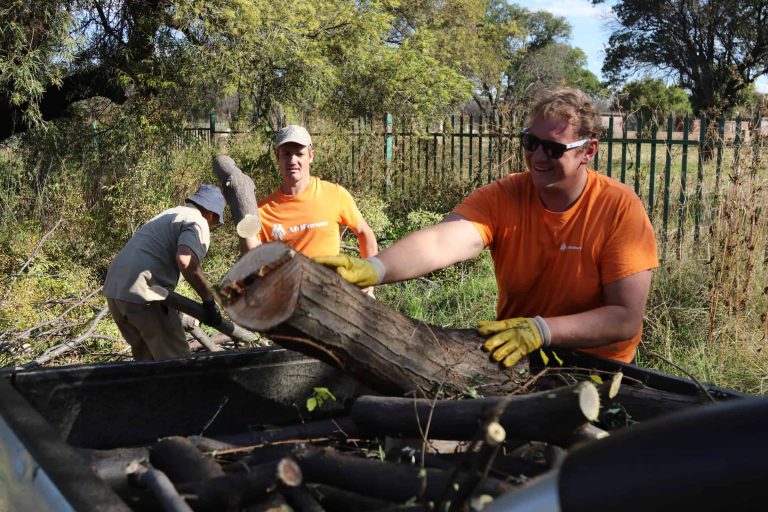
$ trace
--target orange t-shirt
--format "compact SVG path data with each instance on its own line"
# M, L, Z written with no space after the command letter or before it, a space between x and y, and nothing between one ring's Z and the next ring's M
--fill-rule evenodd
M587 183L581 196L571 208L564 212L552 212L545 209L534 186L529 172L513 174L474 191L453 211L473 222L492 254L499 292L497 310L497 318L570 315L603 306L603 285L658 266L657 250L654 232L643 205L635 193L625 185L589 169ZM633 360L643 329L630 339L599 347L579 349L598 356L628 362Z
M258 203L262 226L260 236L263 242L280 240L310 258L317 256L336 255L340 253L340 238L339 225L346 225L356 232L362 220L362 216L349 192L341 186L327 182L312 176L308 188L296 195L285 195L279 188Z

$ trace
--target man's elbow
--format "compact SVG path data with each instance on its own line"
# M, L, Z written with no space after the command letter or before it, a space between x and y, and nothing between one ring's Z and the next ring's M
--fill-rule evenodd
M643 324L643 313L638 314L634 312L626 312L622 317L617 319L618 321L614 324L616 329L613 337L615 337L615 341L620 341L627 340L634 337L636 335L641 331Z

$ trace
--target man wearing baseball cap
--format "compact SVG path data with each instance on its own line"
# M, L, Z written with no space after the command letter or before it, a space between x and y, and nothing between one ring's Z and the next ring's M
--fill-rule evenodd
M379 251L374 233L363 217L349 192L342 187L310 175L310 166L315 155L310 134L303 126L289 125L277 132L275 143L275 153L280 173L281 185L272 194L258 202L262 225L260 235L263 242L280 240L308 257L338 255L340 251L340 225L347 225L358 237L361 257L365 258L374 255Z
M202 184L196 192L187 198L185 205L165 210L140 227L114 259L109 268L103 289L111 313L122 335L131 347L133 357L137 360L153 360L185 356L190 353L179 312L169 308L164 301L168 291L174 290L181 274L202 299L207 316L204 323L213 326L218 325L222 319L206 281L201 266L210 244L210 228L223 222L225 200L217 185Z

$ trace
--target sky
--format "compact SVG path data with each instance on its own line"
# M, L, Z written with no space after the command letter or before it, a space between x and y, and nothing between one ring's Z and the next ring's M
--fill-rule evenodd
M610 6L615 2L611 0L594 7L589 0L507 0L511 3L519 5L533 11L547 11L565 18L572 26L570 45L582 49L588 56L588 69L596 75L599 79L603 78L600 70L605 56L604 50L611 32L608 27L607 20L610 13ZM756 82L756 89L764 93L768 93L768 79L764 75Z

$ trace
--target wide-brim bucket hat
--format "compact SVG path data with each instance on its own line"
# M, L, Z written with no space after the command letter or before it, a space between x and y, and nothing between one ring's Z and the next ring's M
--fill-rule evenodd
M220 225L224 223L223 216L226 203L225 199L219 187L212 184L201 184L197 191L192 195L187 198L187 201L198 205L218 215Z

